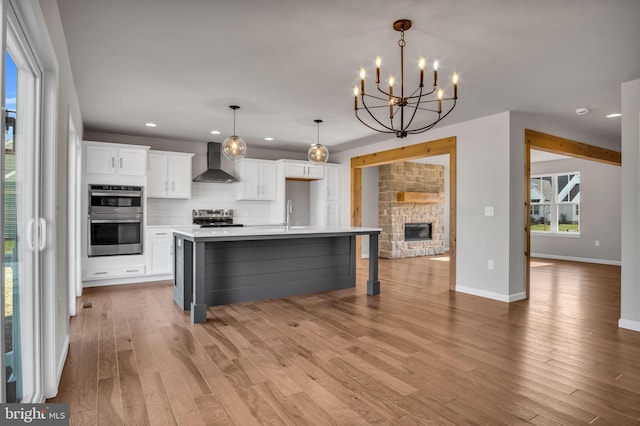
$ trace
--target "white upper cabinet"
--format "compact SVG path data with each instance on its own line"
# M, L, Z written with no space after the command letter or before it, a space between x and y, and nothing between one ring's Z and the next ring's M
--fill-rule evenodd
M236 200L275 200L277 193L277 167L275 162L269 160L244 159L236 161L236 170L239 180L236 184Z
M305 161L289 160L282 160L284 168L285 179L290 179L313 180L323 179L324 175L324 165L315 165Z
M146 174L146 164L148 147L134 147L130 145L125 145L106 143L90 142L86 144L86 174L107 175L133 176L144 177Z
M149 151L148 157L147 176L147 198L167 198L186 199L191 198L191 180L192 158L195 154L187 153L183 153L159 151Z

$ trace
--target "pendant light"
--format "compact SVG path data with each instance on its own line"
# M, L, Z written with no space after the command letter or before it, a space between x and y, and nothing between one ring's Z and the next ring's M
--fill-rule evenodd
M317 119L313 122L317 123L318 129L317 144L312 144L308 152L308 160L315 164L323 164L327 162L329 155L328 149L324 146L320 144L320 138L319 134L320 130L320 124L324 120Z
M241 107L234 105L228 106L233 110L234 120L233 131L233 135L227 138L223 141L222 148L223 155L230 160L235 161L244 158L246 154L247 147L245 142L241 137L236 136L235 131L235 111Z

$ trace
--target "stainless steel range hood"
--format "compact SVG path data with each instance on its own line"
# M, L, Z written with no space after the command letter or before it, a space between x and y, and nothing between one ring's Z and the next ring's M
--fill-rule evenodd
M231 183L236 182L238 179L229 173L223 170L221 166L221 160L222 152L220 143L213 142L209 142L207 146L207 165L208 169L193 179L193 182Z

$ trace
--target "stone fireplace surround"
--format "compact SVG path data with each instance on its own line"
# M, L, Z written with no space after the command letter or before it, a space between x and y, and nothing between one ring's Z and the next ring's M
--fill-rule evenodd
M379 239L379 258L397 258L423 256L440 254L444 253L444 203L433 204L406 202L397 202L399 191L413 192L444 193L444 166L409 162L400 162L379 166L379 200L378 223L382 230ZM404 224L412 222L432 222L432 239L420 241L404 241Z

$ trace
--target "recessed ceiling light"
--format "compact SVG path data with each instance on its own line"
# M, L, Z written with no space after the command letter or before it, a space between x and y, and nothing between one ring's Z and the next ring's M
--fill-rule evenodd
M264 140L267 141L272 141L275 139L272 137L265 137Z
M607 114L606 118L615 118L620 117L623 115L620 113L613 113L608 115Z
M210 133L214 135L218 135L222 133L221 132L216 130L212 130Z
M582 108L577 108L575 112L579 115L584 115L589 113L589 110L587 108L581 107Z
M148 122L144 124L146 125L144 126L149 127L157 127L157 124L152 122Z

